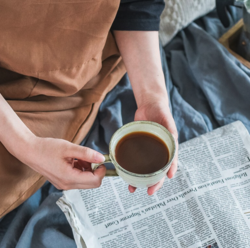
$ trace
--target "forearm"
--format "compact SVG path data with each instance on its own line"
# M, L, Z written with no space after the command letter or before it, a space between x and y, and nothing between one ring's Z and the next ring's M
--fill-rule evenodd
M166 88L164 75L162 69L160 53L159 47L158 32L154 31L114 31L115 38L127 70L128 75L131 83L136 100L138 109L135 114L134 120L139 121L143 120L156 122L167 128L172 133L176 140L176 145L177 143L178 135L175 123L170 110L168 96ZM175 158L168 173L168 177L172 178L177 169L177 155ZM148 188L148 194L151 195L161 187L164 181L164 177L158 184ZM134 192L135 188L131 186L129 187L130 192Z
M160 55L159 46L158 31L114 31L115 38L125 64L131 84L133 89L138 107L145 103L153 98L157 98L161 97L168 101L167 91L166 91L164 75L163 74Z
M36 136L32 133L22 121L16 114L0 93L0 141L11 154L16 157L20 160L25 160L27 153L29 153L33 143Z

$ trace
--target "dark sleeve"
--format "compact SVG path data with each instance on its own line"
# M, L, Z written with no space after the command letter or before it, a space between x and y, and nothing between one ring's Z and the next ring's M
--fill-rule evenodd
M160 16L165 6L164 0L121 0L120 6L115 19L111 28L113 30L129 30L134 31L138 30L143 31L159 31Z

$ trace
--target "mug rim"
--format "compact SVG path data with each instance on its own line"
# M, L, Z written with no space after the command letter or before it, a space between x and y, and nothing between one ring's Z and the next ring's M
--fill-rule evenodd
M157 175L161 173L167 169L171 166L172 162L176 155L176 143L174 138L172 134L163 126L155 122L149 121L134 121L129 123L128 123L119 128L112 136L110 141L109 148L109 155L111 160L115 167L116 168L117 167L122 171L127 174L131 176L134 176L142 178L151 177ZM152 173L144 174L139 174L132 172L129 171L120 166L113 155L113 153L111 150L111 145L114 138L118 131L119 131L128 127L129 126L134 125L137 124L143 124L141 125L147 124L159 127L160 128L166 133L168 134L170 138L173 143L173 147L174 147L173 151L173 155L166 165L159 170L156 171ZM162 141L167 145L164 140Z

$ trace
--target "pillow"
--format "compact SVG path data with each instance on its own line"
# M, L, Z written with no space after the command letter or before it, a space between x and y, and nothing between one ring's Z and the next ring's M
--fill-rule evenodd
M165 0L165 8L162 13L161 17L160 28L160 38L163 45L164 46L175 36L178 31L185 27L189 24L194 20L206 14L215 8L215 0Z

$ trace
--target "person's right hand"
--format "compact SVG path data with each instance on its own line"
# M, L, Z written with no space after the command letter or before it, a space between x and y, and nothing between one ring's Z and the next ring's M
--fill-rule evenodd
M103 155L89 148L76 145L62 139L46 138L41 138L34 135L16 114L10 106L0 94L0 141L7 150L15 157L45 177L57 188L66 190L71 189L86 189L99 187L106 172L104 165L98 167L98 169L93 172L91 168L91 163L102 163L105 159Z
M33 146L32 153L26 154L25 159L22 159L23 162L42 175L50 181L56 188L65 190L74 189L85 189L96 188L100 186L103 178L105 175L106 169L104 165L99 166L95 171L91 171L91 162L100 163L104 161L104 156L98 152L82 146L73 144L67 141L61 139L47 138L41 138L35 137L30 144Z

